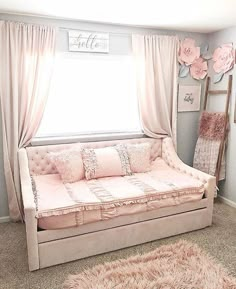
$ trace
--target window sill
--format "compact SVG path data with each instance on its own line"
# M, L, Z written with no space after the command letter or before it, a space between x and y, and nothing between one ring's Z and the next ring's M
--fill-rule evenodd
M100 141L119 140L126 139L139 138L146 137L146 135L141 132L128 132L128 133L100 134L79 135L74 136L70 136L50 137L37 137L32 139L31 144L33 146L61 144L73 143L78 142L93 142Z

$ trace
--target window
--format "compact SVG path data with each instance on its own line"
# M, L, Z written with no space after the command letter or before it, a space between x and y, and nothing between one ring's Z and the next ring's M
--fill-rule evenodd
M133 132L141 132L139 119L135 80L135 73L133 68L132 57L128 55L113 55L62 53L56 57L55 67L48 100L42 121L36 137L61 136L69 136L83 134Z

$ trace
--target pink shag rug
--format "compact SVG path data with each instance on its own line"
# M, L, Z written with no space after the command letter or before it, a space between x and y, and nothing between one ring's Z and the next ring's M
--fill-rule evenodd
M185 241L184 241L179 241L177 244L163 246L146 254L132 257L125 259L96 266L77 275L71 275L64 285L64 289L236 289L236 279L229 276L224 268L204 252L196 245Z

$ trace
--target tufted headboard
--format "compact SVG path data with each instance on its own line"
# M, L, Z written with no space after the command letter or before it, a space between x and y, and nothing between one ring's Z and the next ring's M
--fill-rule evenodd
M52 152L68 149L73 147L74 148L77 146L81 147L82 146L90 148L98 148L115 145L119 143L132 143L130 144L139 143L147 143L145 142L151 143L151 160L153 161L156 157L161 156L162 139L145 138L140 138L136 139L117 140L109 141L102 141L83 143L62 144L58 145L37 146L27 147L26 149L28 158L30 174L33 175L38 175L53 174L58 172L51 162L49 157L49 153Z

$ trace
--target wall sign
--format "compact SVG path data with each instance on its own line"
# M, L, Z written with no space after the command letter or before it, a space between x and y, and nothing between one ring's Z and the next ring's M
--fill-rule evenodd
M179 112L194 111L199 111L200 109L200 103L201 87L200 85L190 86L179 85L178 104L178 110Z
M105 53L109 53L109 33L102 33L92 32L78 31L73 30L69 31L69 51L86 52Z

